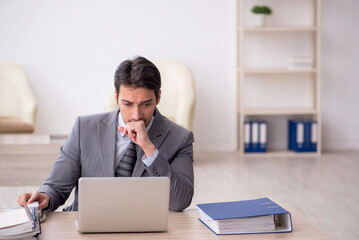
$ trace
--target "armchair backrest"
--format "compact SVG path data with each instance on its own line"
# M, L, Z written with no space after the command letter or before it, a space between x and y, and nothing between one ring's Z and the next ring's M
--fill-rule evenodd
M159 70L161 74L162 83L161 92L162 90L161 99L158 108L162 114L175 122L180 125L188 129L192 130L192 124L194 111L195 99L195 91L194 78L192 73L188 66L181 62L174 60L159 59L151 61L156 65Z
M5 62L0 62L0 116L7 116L16 117L26 123L30 124L35 127L36 119L37 104L29 83L27 76L24 70L21 65L15 63Z

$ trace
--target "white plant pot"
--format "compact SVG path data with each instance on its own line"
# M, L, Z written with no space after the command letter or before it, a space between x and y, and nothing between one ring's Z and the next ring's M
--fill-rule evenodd
M264 27L266 26L266 22L267 14L254 14L255 16L254 26L260 27Z

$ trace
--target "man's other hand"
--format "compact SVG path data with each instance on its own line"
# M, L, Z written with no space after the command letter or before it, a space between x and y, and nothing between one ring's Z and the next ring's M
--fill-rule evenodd
M39 208L42 209L46 208L49 204L50 197L46 194L38 192L39 191L35 191L32 193L25 193L19 196L17 200L18 204L23 207L27 206L28 203L32 203L34 201L38 201L39 203Z

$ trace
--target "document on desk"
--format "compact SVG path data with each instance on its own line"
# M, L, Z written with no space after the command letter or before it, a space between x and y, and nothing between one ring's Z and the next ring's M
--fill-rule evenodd
M36 238L40 231L40 224L38 216L38 213L35 208L25 208L21 207L23 208L11 209L6 211L0 212L0 240L7 239L7 240L12 239L32 239Z
M29 218L26 212L25 208L17 208L19 209L15 209L4 212L0 212L0 230L17 225L23 224L29 222Z
M200 204L197 205L200 213L200 220L210 229L216 234L237 234L260 233L291 232L292 230L292 222L290 213L269 199L267 198L262 198L258 199L241 201Z

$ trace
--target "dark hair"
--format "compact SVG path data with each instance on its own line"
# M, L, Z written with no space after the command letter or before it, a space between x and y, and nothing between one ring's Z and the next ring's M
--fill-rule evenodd
M143 57L138 56L131 60L126 60L121 63L118 67L115 72L114 79L114 84L118 97L119 93L120 85L128 86L132 86L135 88L144 88L154 90L155 95L157 101L158 97L159 91L161 87L161 80L160 73L156 66L150 61Z

